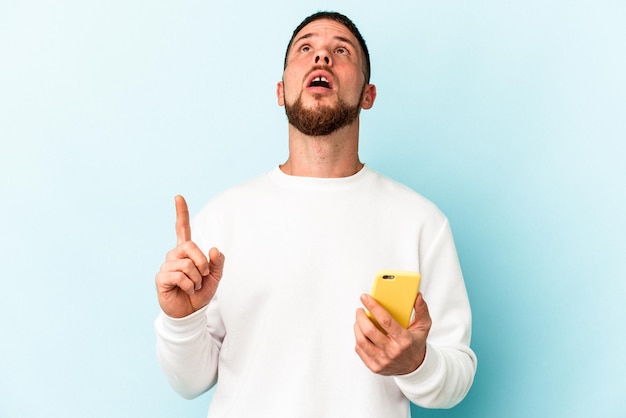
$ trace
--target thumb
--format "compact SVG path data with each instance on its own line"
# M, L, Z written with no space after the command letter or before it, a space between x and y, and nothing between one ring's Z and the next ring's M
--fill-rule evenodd
M414 318L412 322L409 327L411 329L422 329L428 331L432 325L432 321L429 312L428 307L426 303L423 299L422 293L420 292L417 297L414 306Z
M208 257L209 255L209 263L210 273L218 278L221 278L225 261L225 256L216 248L214 247L209 250Z

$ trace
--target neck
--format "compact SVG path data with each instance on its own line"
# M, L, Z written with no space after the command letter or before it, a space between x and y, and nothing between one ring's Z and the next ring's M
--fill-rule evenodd
M363 166L358 157L358 119L352 124L342 128L327 136L308 136L303 134L291 125L289 125L289 159L279 168L287 174L297 176L325 178L333 178L346 177L356 174Z

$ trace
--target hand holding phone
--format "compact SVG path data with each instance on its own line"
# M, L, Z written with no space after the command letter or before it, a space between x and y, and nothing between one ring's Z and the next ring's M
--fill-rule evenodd
M384 270L378 272L375 277L370 294L402 327L407 328L409 324L414 304L418 294L421 277L418 272L393 270ZM366 313L370 319L382 332L387 333L378 323L370 312L366 310Z

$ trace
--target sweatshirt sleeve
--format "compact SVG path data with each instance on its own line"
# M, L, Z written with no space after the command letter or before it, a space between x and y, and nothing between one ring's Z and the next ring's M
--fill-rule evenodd
M161 312L155 321L157 357L161 368L170 384L176 392L186 399L192 399L209 390L217 382L217 374L219 353L225 333L223 324L219 316L217 298L214 298L208 306L184 318L172 318Z
M412 373L394 377L397 385L409 400L422 407L431 408L451 408L460 402L468 392L473 382L477 364L476 356L469 347L471 336L471 311L464 282L448 220L444 218L443 223L424 248L424 253L420 258L420 269L422 277L421 291L428 306L432 324L428 338L426 356L421 366Z

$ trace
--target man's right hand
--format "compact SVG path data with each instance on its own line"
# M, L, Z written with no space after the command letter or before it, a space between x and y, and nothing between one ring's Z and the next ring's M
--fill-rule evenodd
M191 239L191 232L188 208L186 202L182 196L175 196L177 246L166 255L166 259L155 279L159 303L164 313L170 317L179 318L189 315L207 305L213 297L217 289L223 271L225 256L216 248L211 248L207 258Z

